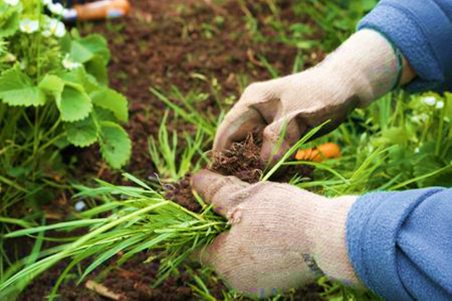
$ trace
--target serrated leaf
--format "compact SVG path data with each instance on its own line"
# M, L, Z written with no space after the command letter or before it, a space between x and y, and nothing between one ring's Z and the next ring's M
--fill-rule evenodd
M108 49L108 44L106 40L101 35L93 34L86 37L76 40L72 41L70 55L74 61L81 63L85 63L91 60L97 55L99 55L104 58L105 64L107 64L110 58L110 53Z
M119 169L126 164L130 157L131 153L132 146L131 141L126 131L120 126L112 122L105 121L101 123L101 148L100 148L102 156L109 165L115 169Z
M91 145L95 143L98 139L98 135L97 128L91 115L88 116L88 117L82 120L74 122L65 123L64 127L66 131L66 135L69 142L76 146L81 147L86 147Z
M108 121L116 123L118 123L118 120L114 115L112 111L108 110L98 106L94 105L93 107L94 113L95 111L96 120L103 121Z
M45 95L37 86L33 85L32 80L25 74L21 70L16 66L2 73L0 77L0 99L3 99L4 102L12 106L37 106L44 105L46 101Z
M63 121L71 122L81 120L88 116L92 109L92 105L90 97L85 93L82 86L66 82L62 93L61 98L56 100L56 103L61 115Z
M108 88L103 89L95 92L90 95L94 104L105 109L112 111L116 118L121 121L128 122L128 105L126 97L117 92L113 90Z
M41 81L38 85L39 88L45 93L51 95L56 99L61 99L61 97L64 87L64 82L62 79L55 75L51 75L47 74Z

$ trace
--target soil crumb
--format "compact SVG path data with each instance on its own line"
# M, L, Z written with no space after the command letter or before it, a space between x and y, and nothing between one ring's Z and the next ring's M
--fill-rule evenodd
M258 182L262 173L262 165L260 161L260 150L262 143L260 138L254 138L254 135L250 134L243 142L237 142L233 143L230 149L222 152L217 152L212 154L212 162L209 169L220 174L228 176L230 175L235 176L241 180L251 184Z

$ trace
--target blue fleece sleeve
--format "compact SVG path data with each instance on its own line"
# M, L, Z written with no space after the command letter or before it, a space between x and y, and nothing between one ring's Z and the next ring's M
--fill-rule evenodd
M371 28L381 33L399 49L411 64L419 77L406 86L407 90L411 92L434 90L441 92L452 91L452 1L448 0L381 0L377 6L358 23L358 29Z
M397 192L375 192L366 194L358 198L348 215L346 229L347 245L349 258L360 280L369 288L386 300L452 300L452 189L440 188L430 188Z

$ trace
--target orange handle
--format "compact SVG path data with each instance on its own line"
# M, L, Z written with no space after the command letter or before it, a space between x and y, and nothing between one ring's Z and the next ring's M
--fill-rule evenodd
M85 4L79 5L75 5L74 8L77 14L76 18L79 20L92 20L109 18L113 18L127 15L129 11L130 7L128 0L106 0L102 1Z
M340 146L335 143L329 142L331 143L326 143L314 148L302 149L298 150L295 156L295 159L298 160L308 161L321 162L327 159L334 158L339 158L341 155L341 150Z

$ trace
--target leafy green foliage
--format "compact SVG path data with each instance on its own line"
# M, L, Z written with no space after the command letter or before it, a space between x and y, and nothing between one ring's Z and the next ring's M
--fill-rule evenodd
M320 193L332 196L347 194L359 194L376 190L401 190L437 186L452 187L452 128L451 93L447 93L443 96L433 93L428 93L409 96L403 92L390 94L375 102L367 110L358 110L354 113L351 121L342 125L338 130L315 142L334 141L344 146L342 159L338 160L330 160L322 163L306 162L288 162L283 165L302 164L307 164L316 166L315 181L298 180L294 183L301 188L312 189Z
M29 264L31 256L26 258L5 274L9 275L0 280L0 299L4 299L14 295L29 281L59 261L69 257L73 259L70 268L85 258L96 256L95 260L87 267L79 281L80 282L93 270L120 252L124 253L116 265L120 265L136 253L149 249L159 249L160 265L160 277L159 282L170 276L177 267L185 261L196 248L207 245L220 233L229 227L225 220L211 211L212 206L207 206L202 202L204 210L200 213L194 213L171 201L166 200L158 193L139 180L130 175L125 174L126 178L143 187L114 186L104 182L99 181L102 186L94 189L85 187L78 187L83 191L76 197L96 197L104 203L98 207L82 213L82 219L74 221L19 230L5 235L7 238L18 237L26 235L42 235L48 230L67 231L89 227L90 232L69 243L33 254L33 261ZM53 290L55 292L69 270L65 269L62 273ZM126 200L121 202L117 201L114 196L119 196ZM98 217L108 212L113 212L107 217Z
M63 89L61 96L56 99L56 104L61 114L61 120L71 122L81 120L87 117L90 112L92 108L91 98L87 95L82 86L79 85L66 83Z
M101 152L104 159L114 168L119 168L125 164L131 154L132 144L130 140L126 131L122 127L115 123L108 121L104 121L100 123L101 129Z
M37 86L33 85L32 81L28 75L20 71L17 65L10 69L3 72L0 77L0 98L6 103L12 106L37 106L44 105L46 100L44 94Z
M91 115L81 120L74 122L68 122L64 124L68 141L74 145L80 147L86 147L91 145L98 141L98 131L93 117Z
M2 16L0 20L0 38L7 37L14 35L17 30L19 26L19 21L21 5L17 5L15 8L3 2L0 5L0 16Z
M107 66L110 56L107 41L99 34L82 37L74 30L67 32L63 23L43 13L44 5L42 0L22 0L17 3L0 1L0 176L0 190L2 194L0 210L0 216L6 216L10 207L23 200L25 206L36 206L42 200L56 197L42 194L50 192L47 188L51 179L64 177L65 170L61 150L70 145L85 147L98 143L101 149L102 156L111 167L119 169L126 164L130 156L131 142L126 132L118 123L128 121L127 99L123 95L108 88L108 75ZM60 30L53 32L46 32L49 22L58 23ZM99 112L105 109L112 112L107 121ZM5 229L1 225L0 232Z
M105 109L110 110L119 121L128 122L128 114L127 99L122 95L113 90L106 88L102 88L101 90L93 92L90 96L94 104Z
M108 44L104 37L98 34L92 34L86 37L80 38L72 42L71 47L70 56L77 62L81 63L85 63L93 59L97 56L101 57L105 61L105 65L110 59L110 53L108 49Z
M349 0L336 1L332 0L309 0L307 1L300 1L298 5L295 6L294 10L297 15L308 17L314 20L323 31L322 48L326 51L332 51L348 38L356 29L356 27L361 18L377 4L378 0L361 0L357 1Z

